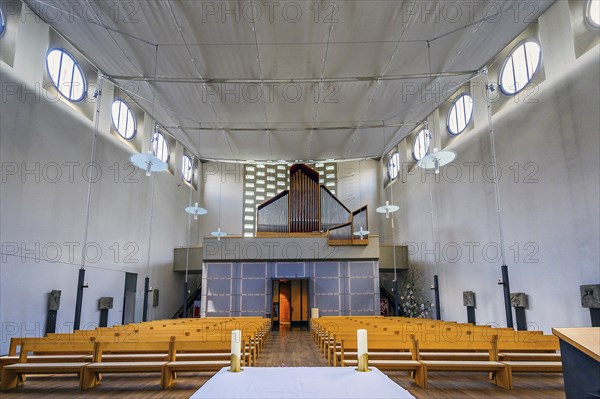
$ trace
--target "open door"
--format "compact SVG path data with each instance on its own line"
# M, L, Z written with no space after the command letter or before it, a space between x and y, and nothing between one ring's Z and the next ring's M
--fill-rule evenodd
M285 325L291 324L291 285L290 281L285 281L281 280L279 283L279 323Z
M307 326L309 321L308 294L308 279L291 279L287 280L272 280L272 322L276 325L284 325Z

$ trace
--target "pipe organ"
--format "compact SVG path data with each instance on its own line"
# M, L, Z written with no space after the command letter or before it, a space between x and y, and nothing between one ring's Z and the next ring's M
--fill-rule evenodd
M257 206L257 237L302 235L313 234L327 234L330 245L347 245L360 244L365 245L369 242L367 237L354 236L353 232L359 229L368 230L366 214L367 210L366 205L358 210L352 212L343 204L323 185L319 184L319 176L318 172L303 164L295 164L290 167L290 185L289 190L284 190L272 198Z

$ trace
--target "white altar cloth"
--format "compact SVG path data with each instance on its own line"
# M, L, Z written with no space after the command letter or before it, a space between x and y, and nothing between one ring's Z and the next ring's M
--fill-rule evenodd
M380 371L372 366L372 372L357 372L353 367L277 367L273 368L245 367L242 372L236 373L228 372L227 366L216 374L192 395L190 399L226 399L234 398L257 399L278 398L327 399L377 399L392 398L397 399L414 398L410 393L401 387Z

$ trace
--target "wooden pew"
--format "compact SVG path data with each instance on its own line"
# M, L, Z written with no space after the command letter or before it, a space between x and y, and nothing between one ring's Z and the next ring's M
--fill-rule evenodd
M100 382L102 373L160 373L161 377L161 387L164 368L166 361L143 361L131 362L121 361L117 362L113 361L104 361L103 356L103 352L134 354L139 353L169 353L174 342L174 338L169 341L116 342L94 342L92 362L85 365L81 378L81 389L84 390L92 388Z
M185 372L218 371L222 368L230 364L231 358L231 343L217 342L181 341L175 340L170 349L169 360L164 369L162 380L162 388L167 388L173 385L175 379L176 373ZM242 340L242 349L245 344Z
M450 344L447 342L437 342L427 341L419 342L417 347L418 351L417 358L424 367L425 382L424 387L427 387L428 375L430 371L456 371L465 372L469 371L480 372L491 372L493 382L500 387L507 389L512 389L511 375L507 366L499 361L498 354L498 337L493 335L491 342L481 341L464 341L454 342ZM488 350L489 358L486 360L425 360L421 359L421 348L425 348L435 350L444 350L450 348L462 351Z
M369 352L369 366L374 366L382 370L406 371L410 372L415 383L422 388L426 387L426 378L425 369L422 363L418 361L416 355L418 352L418 341L413 339L409 342L405 342L399 349L404 352L397 352L407 356L403 358L396 357L392 358L386 357L381 359L373 358L373 353ZM358 366L358 359L345 359L342 354L342 358L341 362L342 366L349 367ZM380 348L388 348L386 341L369 341L369 347ZM343 341L342 343L342 352L343 354Z
M5 390L15 388L23 384L26 376L32 374L77 374L80 387L84 368L88 363L81 360L86 353L92 353L94 343L89 341L87 342L61 343L49 342L27 342L23 344L19 357L19 363L5 365L2 369L0 377L0 390ZM33 363L28 362L28 352L36 352L53 353L60 356L71 355L77 356L72 361L64 362L55 362Z

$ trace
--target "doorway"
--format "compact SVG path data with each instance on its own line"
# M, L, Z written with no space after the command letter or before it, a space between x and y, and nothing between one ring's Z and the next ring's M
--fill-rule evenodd
M126 273L125 280L124 298L123 305L123 312L122 323L123 325L135 322L135 304L136 294L137 278L137 274L133 273Z
M279 279L272 281L272 320L275 325L287 326L294 325L307 325L309 320L308 303L308 279Z

